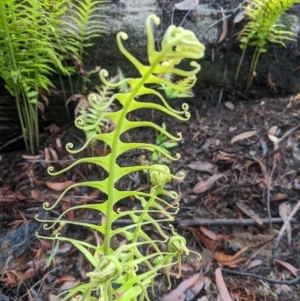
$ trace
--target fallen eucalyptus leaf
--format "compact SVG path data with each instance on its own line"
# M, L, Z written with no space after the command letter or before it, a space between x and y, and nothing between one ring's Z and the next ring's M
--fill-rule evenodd
M197 193L203 193L207 191L214 185L217 180L224 176L223 174L215 174L209 178L205 181L199 181L194 187L192 191L192 192Z
M64 190L71 185L74 184L74 181L69 181L71 180L63 182L58 183L48 182L45 183L47 187L56 191L62 191Z
M225 38L227 34L228 28L227 20L223 9L224 8L220 7L222 16L222 31L220 36L217 42L218 43L222 42Z
M238 141L241 140L243 140L251 137L257 134L257 130L252 130L254 131L250 131L242 133L237 135L233 138L231 140L231 144L233 144Z
M245 204L241 202L236 201L235 204L238 208L248 216L252 218L257 224L262 225L263 223L261 219L258 214L253 211L250 207Z
M174 7L179 10L194 10L199 3L199 0L185 0L182 2L174 4Z
M243 10L239 12L235 17L233 21L234 24L236 24L242 21L243 19L244 21L245 15L245 11Z
M186 166L189 167L191 169L203 172L206 172L212 174L214 173L216 168L217 168L216 165L213 164L206 161L204 161L198 160L200 161L196 161L192 162Z
M233 301L226 286L225 282L222 275L221 268L217 268L215 272L216 285L220 296L222 300L223 301Z

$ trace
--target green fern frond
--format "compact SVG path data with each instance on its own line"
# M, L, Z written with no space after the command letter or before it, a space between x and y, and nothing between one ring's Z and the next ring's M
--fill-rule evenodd
M5 81L7 90L15 97L20 121L26 146L31 153L35 153L39 145L39 136L37 106L39 94L42 89L48 91L53 85L48 76L54 73L54 69L58 68L63 69L58 53L58 47L55 39L52 38L59 23L58 19L64 11L63 7L66 0L60 0L56 1L56 6L61 8L55 13L57 20L52 19L48 11L45 11L45 2L40 0L20 1L0 0L0 50L0 75Z
M266 46L267 42L278 43L285 47L285 41L294 41L296 37L296 34L290 31L284 29L284 25L277 23L278 18L286 11L295 4L300 2L300 0L252 0L248 2L252 4L252 7L245 7L245 14L248 19L248 22L238 37L240 44L240 48L244 50L236 73L235 80L237 80L245 52L248 46L254 46L257 48L253 56L248 79L246 90L247 91L253 79L260 54L266 51Z
M104 179L73 184L64 191L56 202L51 206L44 204L45 209L50 210L55 207L66 194L74 188L89 187L99 190L108 197L104 202L93 204L86 204L72 207L61 214L56 221L47 220L46 229L51 229L62 221L68 224L85 227L96 231L104 237L104 243L99 246L66 237L55 236L49 239L70 242L80 250L91 264L93 268L87 274L89 282L71 290L63 297L62 301L66 300L79 293L82 300L94 300L91 294L96 289L100 289L100 299L111 301L116 293L119 301L149 300L147 289L153 282L155 277L162 268L170 271L169 267L177 263L180 267L181 254L188 251L183 240L176 233L171 240L169 233L162 228L160 223L174 221L174 216L178 210L178 206L171 206L166 200L175 200L178 196L176 192L166 190L164 185L173 179L182 179L183 175L178 176L172 175L169 168L164 165L144 165L122 166L118 164L118 159L128 151L145 149L143 150L156 151L173 161L180 158L179 154L172 156L155 144L139 142L124 142L121 138L123 134L136 128L145 127L155 130L171 140L178 141L182 138L181 133L173 135L167 131L165 127L149 121L132 121L127 118L128 114L143 109L159 111L178 120L189 120L188 104L183 104L181 110L177 110L171 107L163 95L152 87L164 84L179 92L184 92L195 83L194 77L200 69L200 65L193 60L190 64L190 68L185 70L178 66L183 59L199 59L203 57L205 48L191 31L173 26L169 27L164 37L160 51L155 50L155 45L152 24L159 25L159 18L153 15L146 20L146 28L148 40L148 55L149 63L144 65L125 49L123 42L129 37L123 32L117 34L117 42L120 50L137 69L141 75L136 78L122 78L115 81L108 79L108 73L105 69L100 71L100 78L103 84L97 93L89 95L89 107L83 110L81 115L76 121L76 125L84 131L95 130L99 132L88 139L82 148L73 151L73 144L67 144L67 149L72 153L78 153L90 145L91 141L101 141L110 147L111 152L102 156L91 157L80 159L59 172L53 172L53 168L49 167L49 173L53 175L59 174L83 163L92 163L100 167L109 175ZM149 191L131 190L120 190L116 188L119 181L130 175L144 170L148 172L152 186ZM84 209L95 210L106 217L105 222L99 225L65 219L66 214L71 210L81 210ZM129 197L135 199L138 208L122 212L114 209L120 201ZM129 243L113 249L111 243L111 238L122 235ZM109 132L98 131L104 119L111 121L116 126ZM131 219L132 223L122 227L113 227L113 224L121 218ZM180 84L171 82L159 75L171 74L182 79ZM151 238L147 230L147 226L152 226L160 236L158 239ZM141 273L137 271L140 265L146 266L148 270ZM148 248L152 251L146 257L141 250ZM161 245L168 242L168 250L162 252ZM109 109L115 100L119 106L114 110ZM119 88L126 84L129 88L121 92ZM156 104L150 101L153 97L157 98ZM174 209L169 211L164 208Z
M122 93L126 93L130 92L130 88L128 84L127 84L125 79L126 79L121 69L121 68L118 67L118 80L120 83L119 87L119 91Z
M193 94L192 88L194 85L196 81L196 77L194 76L190 76L192 77L186 77L174 83L177 87L176 89L173 88L166 84L162 84L160 89L164 90L165 94L166 92L167 99L180 98L194 97L194 92ZM169 80L170 76L169 77L168 75L167 80ZM172 79L173 78L171 78L170 83ZM166 79L165 76L164 79Z
M64 30L67 38L76 50L78 58L82 58L84 53L84 49L93 45L92 39L99 37L108 30L104 21L106 17L100 14L101 9L101 5L108 2L107 0L80 0L82 1L77 1L72 4L72 11L69 12L65 18L66 26Z

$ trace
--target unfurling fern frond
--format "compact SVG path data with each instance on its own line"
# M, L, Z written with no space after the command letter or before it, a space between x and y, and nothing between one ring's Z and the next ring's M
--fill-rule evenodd
M111 86L103 85L98 89L98 93L91 93L88 97L88 102L84 103L80 106L79 113L76 119L76 124L78 128L84 131L86 136L86 140L88 140L96 135L103 133L107 133L111 131L114 126L111 120L106 117L106 114L111 111L111 107L113 103L114 99L114 92ZM118 77L114 77L108 81L112 84L116 82Z
M278 43L285 47L285 42L289 40L291 41L295 40L296 34L283 28L286 26L277 23L279 17L286 11L295 4L300 2L300 0L252 0L248 2L252 4L252 6L245 7L245 14L249 20L245 27L241 32L238 37L240 43L240 47L243 51L236 74L235 79L236 82L245 53L248 46L255 46L256 48L252 60L246 88L247 91L256 73L256 68L260 54L266 52L266 46L267 42Z
M65 223L85 227L96 232L104 238L104 242L100 245L78 239L58 236L49 239L71 242L83 253L90 264L90 271L87 272L88 282L72 289L60 300L64 301L76 296L77 300L96 300L141 301L150 300L147 290L161 269L168 273L171 265L178 264L180 269L182 253L189 254L184 241L178 234L165 231L161 223L170 223L179 208L167 203L178 198L178 193L165 189L165 184L172 179L182 179L184 175L177 176L172 175L168 166L158 164L150 165L133 165L123 164L121 158L129 151L156 151L171 160L178 160L180 155L173 156L164 149L154 144L138 141L127 142L122 139L124 134L141 127L149 128L163 134L166 138L176 142L181 140L181 133L171 134L164 127L148 120L127 118L129 114L134 114L139 110L154 110L165 114L178 120L185 121L191 117L186 103L179 109L173 108L159 91L154 88L161 84L183 93L195 83L194 79L201 66L193 60L203 58L205 48L192 32L181 27L170 26L164 36L160 51L156 51L152 24L159 25L160 19L153 14L145 21L148 41L148 64L143 64L125 48L124 41L128 39L127 33L121 32L117 35L118 48L121 52L138 71L140 75L134 78L123 78L113 82L108 79L108 71L100 70L100 76L103 86L97 93L89 95L89 108L84 111L84 116L77 118L77 126L85 131L98 130L104 120L110 120L115 126L111 131L98 133L89 139L81 149L72 150L72 145L68 144L67 149L72 153L78 153L87 147L93 139L108 145L111 151L104 155L82 158L61 171L55 173L51 167L48 171L53 175L66 171L80 163L93 163L107 172L107 177L74 184L67 188L53 205L45 204L43 208L50 210L56 206L66 193L74 188L87 187L100 190L105 200L97 203L83 204L68 209L55 220L46 220L49 230L62 221L68 212L85 209L94 210L99 214L106 217L101 225L67 219ZM145 170L148 172L152 186L147 190L129 188L125 190L118 189L120 180ZM133 210L121 211L115 209L120 201L128 198L135 200L137 206ZM158 74L172 74L180 79L189 78L193 79L177 84L158 76ZM112 239L120 236L127 240L126 244L118 246L112 245ZM131 219L131 224L115 227L115 223L122 218ZM184 70L179 64L183 59L191 59L190 66ZM130 88L123 92L119 90L125 83ZM114 100L117 104L115 111L109 109ZM149 227L158 235L151 239ZM168 241L168 247L164 249L161 246ZM148 255L142 251L148 249ZM143 272L139 267L147 268ZM173 208L169 212L166 208Z
M186 77L174 83L177 87L180 87L180 89L177 88L175 89L165 84L161 84L161 86L159 89L163 90L166 94L167 99L180 98L194 97L194 92L193 94L192 88L194 85L196 81L196 77L192 76L188 77ZM165 77L163 78L172 81L172 76L168 76L167 78Z

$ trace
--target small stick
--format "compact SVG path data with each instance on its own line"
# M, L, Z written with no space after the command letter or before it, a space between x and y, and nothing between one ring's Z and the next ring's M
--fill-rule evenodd
M300 200L299 200L293 209L290 215L286 218L285 217L284 223L281 228L275 243L272 252L272 259L274 259L275 255L276 252L282 237L288 225L291 221L293 219L294 219L293 217L297 212L300 206Z
M221 225L225 226L234 225L257 225L257 223L252 219L212 219L197 218L193 219L177 219L176 218L175 223L183 227L190 226L211 225ZM261 220L263 224L274 223L284 223L284 220L281 218L271 218L271 220L268 218L261 218ZM289 220L292 222L296 222L296 219L292 218L294 219Z
M212 225L220 225L224 226L237 225L242 225L246 226L251 225L258 225L255 221L251 219L209 219L198 218L194 219L175 219L174 224L186 227L189 226ZM12 215L8 214L0 214L0 220L12 220L21 219L22 217L16 214ZM114 222L115 225L130 225L133 223L131 219L119 219ZM74 221L95 224L99 224L99 219L87 219L81 220L79 219ZM284 220L281 218L272 218L271 221L272 223L277 224L284 223ZM35 214L23 214L28 219L35 220ZM270 222L269 218L262 218L261 220L263 224L267 224ZM292 219L288 221L294 223L298 221L294 218L290 218ZM57 220L54 218L50 218L47 220ZM61 222L66 221L62 219Z

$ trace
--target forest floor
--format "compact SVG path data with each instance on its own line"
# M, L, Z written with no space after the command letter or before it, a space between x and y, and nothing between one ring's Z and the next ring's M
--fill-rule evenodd
M268 300L300 300L300 278L298 274L300 267L300 156L300 97L294 97L221 103L213 106L210 102L200 102L197 98L190 104L192 117L188 123L178 123L153 112L150 118L159 124L165 122L172 133L183 132L183 141L171 151L181 153L180 161L169 163L172 173L185 172L185 180L168 184L167 189L178 191L180 210L174 222L175 229L186 238L190 249L200 253L203 259L199 262L193 255L183 258L183 273L180 279L172 279L173 294L164 301L187 300L259 301ZM81 254L69 243L57 244L45 239L36 239L35 232L48 236L53 235L53 231L45 232L39 222L35 221L35 215L44 216L43 202L54 204L63 189L72 183L100 178L102 172L87 164L76 167L61 175L52 177L46 171L51 164L57 171L83 155L70 155L65 150L65 144L71 141L77 147L84 143L83 135L71 125L60 128L54 125L48 128L48 134L42 138L41 150L37 156L30 156L24 150L1 155L0 170L0 301L29 300L52 301L59 292L84 282L89 267ZM72 205L101 201L103 195L98 191L82 188L70 191L47 217L54 218ZM102 241L99 235L77 227L60 225L59 233L92 241ZM143 188L149 187L148 177L142 173L120 181L118 189ZM100 213L81 211L75 214L69 214L66 218L101 224ZM145 130L137 130L123 138L129 141L141 140L154 141L156 134ZM137 164L141 159L150 160L150 154L133 152L121 158L119 164ZM165 276L155 283L156 300L169 293ZM135 200L128 200L120 205L120 209L134 208ZM197 275L181 289L178 284L193 275ZM100 146L95 149L97 155L105 155L106 149Z

